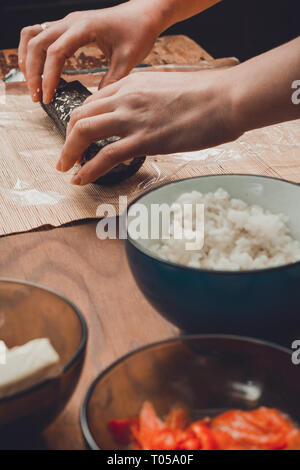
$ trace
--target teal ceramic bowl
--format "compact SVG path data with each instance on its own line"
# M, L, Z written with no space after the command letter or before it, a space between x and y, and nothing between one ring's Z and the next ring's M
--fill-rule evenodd
M164 185L145 194L134 201L128 208L128 230L126 244L126 249L130 267L137 284L150 303L168 320L186 332L206 334L231 334L259 338L279 343L285 346L290 346L292 341L300 337L300 262L273 268L248 271L217 271L187 267L161 259L149 250L149 240L134 239L130 234L131 214L136 204L142 204L149 208L151 204L172 203L182 193L197 190L203 193L216 190L221 187L228 191L231 197L239 198L250 204L256 204L275 213L283 213L289 217L292 236L300 242L300 187L296 184L273 178L249 175L214 175L187 179Z

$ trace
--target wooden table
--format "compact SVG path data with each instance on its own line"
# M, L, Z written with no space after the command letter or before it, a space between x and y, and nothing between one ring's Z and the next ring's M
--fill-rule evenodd
M132 277L126 260L123 242L118 240L99 241L96 236L96 221L48 231L39 231L0 238L0 276L15 278L36 282L57 290L73 301L82 311L87 321L89 329L88 351L84 370L79 385L67 407L57 420L46 430L40 439L30 435L23 438L23 446L29 448L69 449L85 449L79 423L79 410L87 388L96 375L113 361L136 347L172 336L177 334L177 330L160 317L147 302L139 291ZM159 40L146 62L159 64L170 63L199 63L199 61L213 59L201 47L186 37L178 37ZM100 53L93 48L93 56L90 49L82 51L69 61L69 68L99 67L105 64ZM16 50L0 51L0 72L3 77L9 70L17 65Z
M29 434L23 444L27 448L70 449L84 449L84 445L79 423L79 411L85 393L89 385L99 372L116 359L139 346L178 334L177 330L158 315L141 295L131 275L125 256L123 242L118 240L99 241L96 236L96 221L45 231L39 231L0 238L0 276L22 279L36 282L57 290L65 295L78 305L87 320L89 331L88 353L84 370L79 385L67 407L57 420L45 432L39 440ZM204 160L196 165L190 164L190 176L217 173L251 173L283 178L300 182L299 152L300 144L299 131L300 121L283 126L284 131L279 131L278 127L259 130L243 136L242 142L230 144L230 158L210 160ZM151 64L180 63L210 65L213 60L202 48L185 36L161 38L145 62ZM101 67L106 64L102 54L92 45L80 51L68 61L66 68L70 70ZM0 51L0 73L2 77L17 64L16 50ZM218 64L228 66L228 61L222 59ZM289 131L291 135L290 141L288 137Z

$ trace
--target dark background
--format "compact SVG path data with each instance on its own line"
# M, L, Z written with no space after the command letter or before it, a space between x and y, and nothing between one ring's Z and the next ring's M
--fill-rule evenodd
M205 12L191 19L176 25L166 32L176 34L180 33L188 35L197 41L210 53L215 57L236 56L242 61L285 42L300 34L300 0L222 0L224 1ZM114 0L47 0L43 1L35 0L0 0L0 49L17 47L20 30L23 26L61 18L71 11L91 9L111 6L122 2Z

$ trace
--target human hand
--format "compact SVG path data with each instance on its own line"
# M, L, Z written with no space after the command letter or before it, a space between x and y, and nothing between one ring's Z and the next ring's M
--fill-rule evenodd
M124 4L112 8L71 13L61 20L27 27L22 30L18 52L20 69L24 73L33 101L39 102L42 97L45 104L51 102L65 63L65 59L69 57L80 47L91 42L95 42L110 61L110 69L101 82L102 87L114 82L127 75L134 66L141 62L151 49L157 37L163 28L159 14L154 13L155 1L142 0L136 1L132 0Z
M72 183L83 185L92 182L118 164L131 158L147 155L167 154L202 149L236 139L240 134L232 119L232 109L230 77L227 71L203 71L190 73L142 72L133 74L97 92L86 100L82 106L73 111L67 131L67 138L56 169L63 171L69 170L92 142L111 136L120 136L120 140L105 147L90 161L84 165L73 178Z

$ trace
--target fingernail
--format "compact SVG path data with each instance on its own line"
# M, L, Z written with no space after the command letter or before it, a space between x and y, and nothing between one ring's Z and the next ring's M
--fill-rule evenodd
M62 163L61 160L59 160L56 166L56 169L59 171L63 171Z
M36 91L32 93L32 98L34 102L39 102L40 100L40 88L36 88L38 89Z
M81 185L81 178L79 174L76 174L76 176L75 174L71 180L71 184L77 185Z
M38 101L38 96L36 92L31 92L31 97L33 102L38 102L39 100Z
M52 100L52 96L47 93L43 94L43 103L46 104L50 104Z

